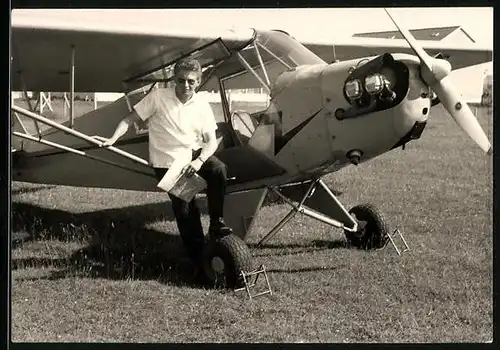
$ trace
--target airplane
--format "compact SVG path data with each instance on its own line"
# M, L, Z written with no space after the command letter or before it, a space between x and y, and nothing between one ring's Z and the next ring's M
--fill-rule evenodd
M148 160L147 125L137 125L113 146L101 148L100 136L109 136L122 118L132 111L132 106L157 86L172 84L174 64L184 57L197 58L203 67L203 80L198 92L215 91L220 95L222 111L216 114L218 147L215 155L228 166L229 180L224 211L226 221L234 230L234 234L209 242L205 254L205 271L212 281L223 280L226 286L241 286L241 277L255 269L251 251L245 242L252 231L254 220L268 195L280 197L292 209L258 243L257 248L272 238L299 212L343 231L346 239L353 246L364 249L377 249L385 246L392 235L380 211L372 204L361 204L347 210L321 178L348 166L362 164L420 138L434 106L441 104L469 137L488 155L492 154L491 144L469 107L450 81L451 68L458 69L492 61L492 50L475 44L460 46L428 41L416 41L390 10L385 10L405 39L400 40L352 38L335 42L336 60L331 63L332 43L323 41L300 42L284 31L254 29L221 31L209 28L199 32L188 29L173 29L164 24L151 23L140 15L128 22L107 18L107 11L57 10L12 10L11 90L17 91L56 91L70 91L70 116L68 122L58 123L19 105L12 105L12 180L24 182L143 191L160 191ZM125 92L122 98L74 119L74 92ZM270 99L262 110L249 112L230 108L229 97L231 90L262 88ZM31 119L36 127L36 133L29 133L20 115ZM39 123L49 125L48 129L41 131Z

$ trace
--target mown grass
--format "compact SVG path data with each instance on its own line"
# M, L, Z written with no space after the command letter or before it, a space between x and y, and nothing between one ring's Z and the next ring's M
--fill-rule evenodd
M421 139L408 145L405 151L396 150L358 167L350 167L324 178L328 185L343 193L339 198L348 208L364 201L374 203L384 212L392 228L400 228L412 249L399 257L390 245L381 250L367 252L345 247L341 231L299 215L264 247L253 250L256 263L267 267L273 294L248 301L244 292L204 289L195 285L165 194L155 193L13 183L12 210L13 237L28 236L25 240L12 246L12 335L14 341L128 342L487 342L493 338L492 248L492 159L487 157L467 138L442 109L434 109L428 126ZM259 214L253 234L248 240L251 247L289 210L286 205L276 204L264 208ZM492 140L492 116L486 108L477 114Z

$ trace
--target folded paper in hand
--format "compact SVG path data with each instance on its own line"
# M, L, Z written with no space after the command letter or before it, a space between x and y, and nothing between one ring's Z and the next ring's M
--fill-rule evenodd
M196 173L189 177L183 171L184 167L190 162L180 159L175 161L164 176L156 186L183 200L189 202L193 199L195 195L206 188L206 181Z

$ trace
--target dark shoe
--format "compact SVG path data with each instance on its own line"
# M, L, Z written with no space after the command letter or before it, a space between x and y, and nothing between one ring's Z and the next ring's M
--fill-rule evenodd
M222 218L220 218L216 220L212 220L210 223L209 229L209 233L210 238L215 238L215 239L224 237L233 233L233 230L225 224Z
M198 266L195 272L194 277L194 283L198 286L208 288L213 288L214 286L213 282L211 281L205 273L203 268L200 266Z

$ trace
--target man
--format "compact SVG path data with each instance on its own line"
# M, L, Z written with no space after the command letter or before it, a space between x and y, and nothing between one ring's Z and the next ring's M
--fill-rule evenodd
M189 177L196 172L207 181L207 197L210 220L209 235L214 238L229 234L233 231L223 222L223 209L227 178L227 166L213 155L217 147L216 134L216 124L213 112L207 100L199 96L195 91L201 82L202 72L198 60L189 59L178 62L174 68L175 89L163 88L153 89L139 102L134 107L134 112L120 122L111 138L105 140L102 147L111 146L126 133L131 124L140 120L147 121L149 130L149 154L157 179L161 180L176 158L187 158L192 161L184 169ZM204 241L204 237L199 210L194 199L189 203L169 194L178 228L190 260L200 268Z

